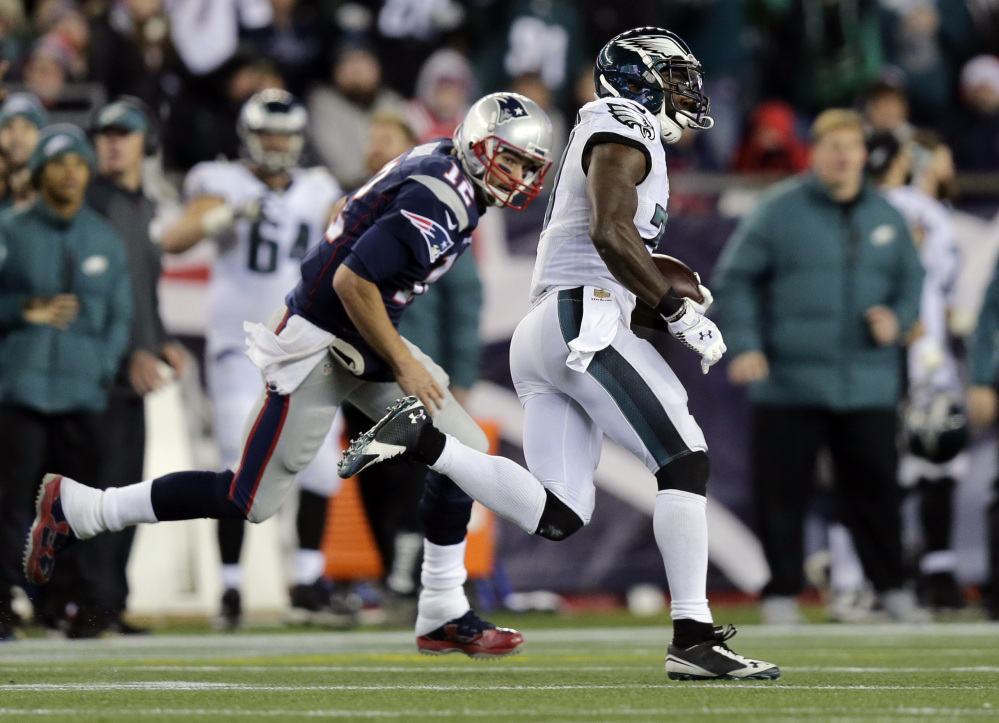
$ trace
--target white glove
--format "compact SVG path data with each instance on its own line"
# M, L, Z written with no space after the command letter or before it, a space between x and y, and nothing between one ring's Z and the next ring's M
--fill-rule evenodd
M221 204L210 209L203 214L201 222L202 228L206 236L215 236L228 230L232 227L235 222L235 215L232 207L227 204Z
M702 313L705 313L713 303L713 295L707 287L699 283L698 288L704 300L699 304L702 309Z
M697 303L690 299L685 299L683 307L672 317L667 320L667 326L671 334L683 344L700 355L702 372L707 374L711 366L720 360L727 348L720 332L714 322L704 316L706 305ZM705 286L700 288L708 305L713 299Z
M256 222L262 220L264 216L262 202L258 199L254 198L247 201L242 204L235 209L234 213L237 218L244 218L252 222Z
M225 232L232 228L238 219L245 218L253 222L261 219L261 205L259 200L252 199L235 208L226 203L214 207L205 212L202 217L202 228L206 236L215 236Z

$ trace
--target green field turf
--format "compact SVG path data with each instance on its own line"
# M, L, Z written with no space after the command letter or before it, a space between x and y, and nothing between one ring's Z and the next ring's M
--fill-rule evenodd
M565 619L534 617L497 620L519 626L527 640L523 654L505 660L477 661L460 656L428 657L416 654L411 634L403 632L300 633L252 631L235 635L164 632L151 637L94 641L31 639L0 645L0 719L42 721L306 720L640 721L711 719L738 721L977 720L999 716L999 624L953 623L915 627L818 625L777 631L747 624L731 642L735 650L780 664L785 675L777 682L670 682L662 669L668 634L666 626L581 627L602 618L576 619L577 627L564 627Z

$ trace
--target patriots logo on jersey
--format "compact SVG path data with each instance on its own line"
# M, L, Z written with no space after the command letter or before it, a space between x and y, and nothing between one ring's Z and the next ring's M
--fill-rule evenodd
M435 262L453 246L453 242L444 227L430 219L404 209L400 211L419 231L427 243L429 251L431 264Z
M497 122L497 126L514 119L526 117L530 115L524 106L521 101L511 96L507 95L502 97L496 98L500 109L500 113Z
M638 129L646 139L653 140L655 136L655 129L644 113L629 105L611 102L606 105L614 119L626 126Z

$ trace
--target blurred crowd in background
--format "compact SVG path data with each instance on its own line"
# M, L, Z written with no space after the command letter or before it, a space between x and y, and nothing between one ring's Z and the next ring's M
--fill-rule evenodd
M255 94L272 87L292 92L308 109L303 166L325 166L345 193L357 188L391 158L419 142L451 134L473 100L489 91L514 90L535 100L553 119L558 157L579 107L593 98L593 58L612 35L632 27L657 24L681 35L702 64L715 127L709 132L690 131L666 151L672 180L694 172L785 176L809 169L809 128L818 113L833 107L859 110L875 150L907 153L910 180L921 178L936 199L950 205L957 197L956 177L968 177L984 190L978 212L987 216L999 208L998 184L986 174L999 172L999 0L347 0L0 0L0 59L8 65L2 85L10 96L0 115L0 197L4 206L24 207L36 194L30 178L48 158L29 163L40 133L51 124L72 123L93 135L141 132L146 159L141 191L152 201L141 209L150 219L177 210L185 175L198 163L246 155L236 126L242 106ZM963 607L950 556L937 555L923 602L932 607ZM107 617L76 623L74 638L135 630L121 618L128 591L122 575ZM545 199L520 218L507 218L510 239L537 243ZM481 350L453 355L452 379L462 393L479 377ZM127 122L100 121L97 113L122 96L131 96ZM857 598L863 575L838 613L840 620L863 616L872 605ZM140 396L160 384L153 371L118 379ZM679 194L670 204L671 225L698 206L697 194ZM438 318L459 299L480 301L475 291L437 299L438 310L413 319ZM161 357L180 372L183 357L160 332ZM0 638L15 626L0 595ZM937 524L932 535L948 550L949 517L942 534ZM236 627L239 611L230 609L229 627ZM474 314L459 334L477 327ZM717 245L700 258L718 259ZM794 622L793 611L773 622ZM438 358L448 368L445 342ZM950 495L931 503L950 507ZM386 556L393 542L378 542ZM50 627L73 625L54 618ZM999 594L992 613L999 617Z
M578 107L592 97L592 58L606 39L622 29L649 24L670 28L684 38L702 63L717 128L710 134L690 134L670 169L795 171L803 168L802 142L809 119L826 107L855 105L896 88L908 106L907 119L880 112L871 123L898 126L906 122L939 131L953 149L958 170L998 170L999 154L994 138L999 121L999 62L993 54L999 47L999 4L989 0L733 0L638 0L620 4L596 0L362 0L4 0L0 5L0 56L11 64L7 80L38 95L53 121L85 121L87 112L107 98L133 94L152 107L163 124L164 168L183 172L199 161L239 154L234 122L242 102L265 87L284 87L307 103L312 113L309 137L315 159L330 167L345 190L357 186L363 173L357 139L370 112L388 107L405 112L420 139L448 133L471 97L505 88L524 92L556 116L556 129L564 132Z

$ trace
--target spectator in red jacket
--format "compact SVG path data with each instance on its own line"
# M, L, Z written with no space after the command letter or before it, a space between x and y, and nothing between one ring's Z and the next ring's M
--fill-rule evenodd
M751 116L745 136L737 149L732 170L743 173L760 172L795 173L805 170L808 164L808 147L796 134L796 118L793 110L788 104L777 101L768 101L759 105Z

